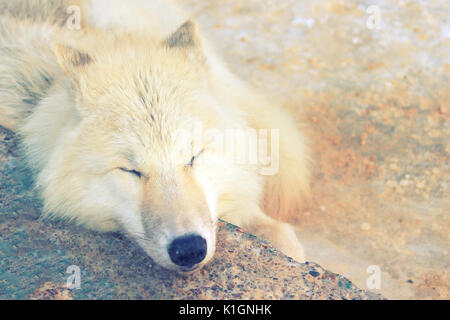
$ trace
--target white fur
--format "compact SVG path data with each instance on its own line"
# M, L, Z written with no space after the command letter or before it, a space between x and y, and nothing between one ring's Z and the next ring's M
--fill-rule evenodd
M46 0L30 0L25 7L23 1L0 0L0 10L16 12L14 17L0 17L0 124L21 134L30 166L37 174L37 186L43 196L45 215L67 219L94 229L104 231L121 231L137 241L155 261L166 268L178 270L168 256L167 247L175 238L192 233L202 235L208 242L208 255L200 267L212 259L215 249L217 219L225 219L271 241L283 251L299 261L304 259L303 250L290 226L274 219L287 219L299 211L307 198L309 177L306 141L291 116L278 106L257 95L244 83L231 74L192 22L179 28L184 20L183 15L162 0L76 0L83 9L83 30L75 32L60 28L65 5L72 1L62 0L57 11L45 6ZM279 170L277 175L263 176L258 165L232 162L213 147L185 133L193 130L194 124L200 124L205 130L252 129L280 129ZM205 149L200 158L192 167L188 164L201 148ZM53 13L50 17L42 13L30 18L40 10ZM142 172L141 179L132 174L133 170Z

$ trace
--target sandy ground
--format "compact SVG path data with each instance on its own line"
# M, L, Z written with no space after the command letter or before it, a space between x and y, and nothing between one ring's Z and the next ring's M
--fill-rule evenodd
M349 1L327 0L311 1L289 0L214 0L208 1L188 0L179 2L187 3L219 48L232 69L238 74L298 114L309 133L314 154L313 206L297 218L298 234L305 245L308 259L347 276L362 288L366 288L368 266L377 266L381 271L381 293L390 298L449 299L449 195L450 19L450 1Z

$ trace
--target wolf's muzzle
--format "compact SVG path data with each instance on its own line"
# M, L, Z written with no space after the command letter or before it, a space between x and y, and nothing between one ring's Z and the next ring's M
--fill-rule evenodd
M170 245L168 249L169 255L173 263L174 263L178 266L188 269L192 269L196 265L202 262L205 258L207 254L207 241L202 237L198 235L187 235L175 239Z

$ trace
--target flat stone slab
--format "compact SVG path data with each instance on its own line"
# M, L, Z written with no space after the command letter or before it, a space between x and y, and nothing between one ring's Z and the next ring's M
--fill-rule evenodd
M231 225L224 223L219 224L217 252L214 261L201 271L190 276L183 276L164 270L158 266L135 244L119 234L101 234L58 222L48 222L39 218L41 205L32 188L32 175L26 168L20 154L16 136L0 127L0 299L381 299L381 296L357 288L346 278L328 271L313 263L299 264L288 258L267 243ZM80 290L67 290L67 281L71 274L66 272L71 265L80 269Z

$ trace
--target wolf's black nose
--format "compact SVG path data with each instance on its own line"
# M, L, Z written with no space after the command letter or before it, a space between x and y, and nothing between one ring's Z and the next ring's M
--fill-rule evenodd
M207 252L207 244L206 240L202 237L198 235L188 235L186 236L180 237L174 240L169 247L168 251L171 259L176 265L187 268L191 268L205 259Z

